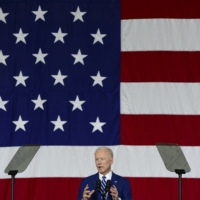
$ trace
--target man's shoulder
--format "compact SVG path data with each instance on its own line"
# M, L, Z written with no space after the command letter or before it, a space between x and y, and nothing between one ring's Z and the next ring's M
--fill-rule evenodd
M130 181L126 178L114 173L112 173L112 179L117 180L115 181L119 180L124 182L128 182Z
M112 171L112 176L116 178L119 178L122 179L120 178L124 179L125 179L125 178L113 172Z
M91 175L82 179L81 184L82 185L85 187L87 184L90 186L90 189L94 189L95 186L98 179L99 179L98 174L98 173Z

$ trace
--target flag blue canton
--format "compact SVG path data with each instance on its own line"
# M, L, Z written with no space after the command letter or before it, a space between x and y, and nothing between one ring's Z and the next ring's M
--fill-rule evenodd
M120 5L119 0L69 1L19 1L15 0L11 1L6 1L0 0L0 7L0 51L0 136L1 134L0 146L18 146L24 144L37 143L41 145L116 145L120 143L120 51Z

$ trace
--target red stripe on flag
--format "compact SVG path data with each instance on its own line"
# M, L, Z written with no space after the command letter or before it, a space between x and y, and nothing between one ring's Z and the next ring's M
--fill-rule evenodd
M192 115L121 115L121 143L127 145L154 145L159 142L176 143L183 146L199 146L200 144L199 136L200 130L199 121L200 123L200 116Z
M141 18L200 18L199 5L199 0L191 0L185 1L179 0L173 1L175 0L166 0L162 1L158 0L150 0L152 1L146 0L141 1L127 0L123 0L121 1L122 13L122 19Z
M154 51L150 52L121 52L121 82L200 82L200 52L180 52L160 51L155 52Z
M15 192L15 200L31 199L44 200L44 199L53 200L73 200L77 199L78 188L81 180L80 178L34 178L36 179L31 178L27 179L16 179ZM135 200L139 199L144 200L160 199L165 200L178 200L178 178L127 178L130 180L133 196ZM183 179L182 183L183 197L185 199L189 199L196 200L200 195L200 183L199 179ZM4 180L0 180L0 199L5 200L11 200L11 179L6 179Z
M73 200L77 199L80 182L81 182L82 178L23 178L25 179L20 178L16 178L15 181L15 199L18 200L26 200L30 199L39 200L46 200L44 199L53 200ZM3 200L10 200L11 198L11 180L9 179L1 179L0 182L0 199Z
M142 200L177 200L178 198L178 178L131 178L129 179L131 182L131 186L133 189L132 193L135 200L141 199ZM200 187L200 183L199 179L183 179L182 182L182 195L184 200L196 200L198 199L200 195L200 191L198 188Z

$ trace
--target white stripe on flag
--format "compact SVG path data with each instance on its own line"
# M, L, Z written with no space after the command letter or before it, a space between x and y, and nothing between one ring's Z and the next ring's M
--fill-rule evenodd
M200 31L200 19L136 19L132 20L121 20L121 38L122 42L121 47L121 51L151 51L151 50L155 51L159 50L182 51L200 51L200 39L199 35Z
M92 174L97 172L95 165L94 152L97 147L93 146L80 146L82 147L74 146L42 146L37 153L26 170L22 173L19 174L15 177L25 177L23 178L32 177L84 177ZM167 171L157 150L156 146L111 146L114 153L114 158L113 171L123 176L130 177L176 177L178 176L174 173ZM200 147L181 147L189 164L191 168L191 172L182 177L200 178L200 169L199 171L200 161L199 157L200 153ZM1 165L0 178L11 178L3 172L9 162L19 147L6 147L4 148L0 148L1 161Z
M193 115L200 114L200 83L121 83L121 96L120 94L121 102L121 114L179 114L184 115L188 114Z

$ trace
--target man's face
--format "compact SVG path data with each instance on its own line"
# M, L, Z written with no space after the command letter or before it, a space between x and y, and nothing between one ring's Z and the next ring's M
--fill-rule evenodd
M108 150L104 149L100 149L96 151L95 156L95 162L98 172L104 175L108 174L111 170L111 166L113 162L113 159L111 158L109 153Z

